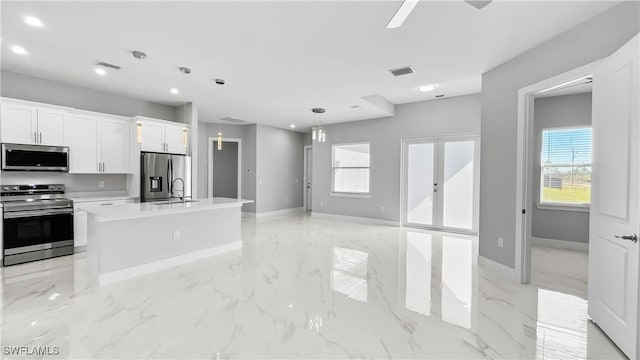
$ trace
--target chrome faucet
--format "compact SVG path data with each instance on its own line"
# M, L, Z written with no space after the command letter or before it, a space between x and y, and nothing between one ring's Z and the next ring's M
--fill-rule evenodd
M180 191L182 192L182 196L180 197L178 197L181 199L182 203L185 203L185 197L184 190L185 184L183 179L181 178L177 178L175 179L174 179L171 185L171 192L169 202L170 203L171 203L173 198L174 199L178 198L174 195L174 191L175 183L179 180L182 184L182 188Z

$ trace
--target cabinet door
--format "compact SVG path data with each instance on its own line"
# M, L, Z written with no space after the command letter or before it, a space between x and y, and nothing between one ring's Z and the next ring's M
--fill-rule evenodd
M88 216L86 212L79 210L74 210L74 247L86 246L87 244L88 231L87 221Z
M7 103L3 103L1 106L0 122L1 142L5 143L32 144L37 144L37 108L33 106Z
M92 117L87 117L76 115L72 115L67 118L65 126L65 137L67 145L69 148L69 173L98 173L99 169L98 162L100 161L98 152L100 119Z
M184 126L178 125L179 126L171 125L165 125L165 141L167 145L167 152L175 154L186 154L186 147L183 141L183 132Z
M60 146L65 145L64 132L65 120L68 114L66 111L56 110L57 109L38 108L38 128L37 126L38 133L38 144Z
M123 120L104 118L101 122L101 133L100 137L102 166L102 172L106 173L125 174L131 172L130 165L130 127L128 122Z
M165 152L164 141L164 124L156 122L148 121L142 121L142 136L141 149L142 151L157 152Z

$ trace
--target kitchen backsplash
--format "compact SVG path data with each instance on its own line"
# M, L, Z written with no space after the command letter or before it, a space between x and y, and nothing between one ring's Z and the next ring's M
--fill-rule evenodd
M87 192L110 191L127 191L127 175L99 174L73 174L63 173L31 172L15 172L5 171L0 174L0 184L4 185L17 184L46 184L55 183L66 184L66 192ZM100 181L104 181L104 187L100 187Z

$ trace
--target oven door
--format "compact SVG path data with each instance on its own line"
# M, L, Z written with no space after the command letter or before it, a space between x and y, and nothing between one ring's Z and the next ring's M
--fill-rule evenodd
M67 246L73 246L74 233L73 232L73 208L66 209L56 209L40 210L5 212L3 222L3 239L4 255L8 256L26 252L48 249Z
M8 144L2 144L2 170L23 171L47 171L68 172L69 162L68 147L60 147L36 145Z

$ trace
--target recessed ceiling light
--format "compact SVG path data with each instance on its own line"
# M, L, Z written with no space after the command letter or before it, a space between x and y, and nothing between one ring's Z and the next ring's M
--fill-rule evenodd
M24 22L29 25L35 27L42 28L44 25L40 19L34 16L29 15L24 18Z
M292 125L291 123L290 128L294 129L296 127L293 123Z
M105 76L107 72L106 71L104 68L98 67L95 69L95 73L101 76Z
M417 89L421 92L427 92L432 91L438 87L436 84L430 84L422 86L421 86Z
M179 70L184 74L189 74L191 73L191 69L187 67L179 67Z
M34 16L29 15L24 17L24 22L29 25L35 27L42 28L44 25L42 21L38 18Z
M17 45L16 45L11 48L11 50L15 53L20 55L24 55L28 54L28 53L25 48Z
M132 53L133 57L137 59L142 60L146 59L147 55L146 53L139 51L135 50L137 51L132 51Z
M169 91L173 94L177 94L179 93L178 89L174 88L173 88Z
M363 108L359 105L354 105L350 107L351 109L358 110L362 109Z

